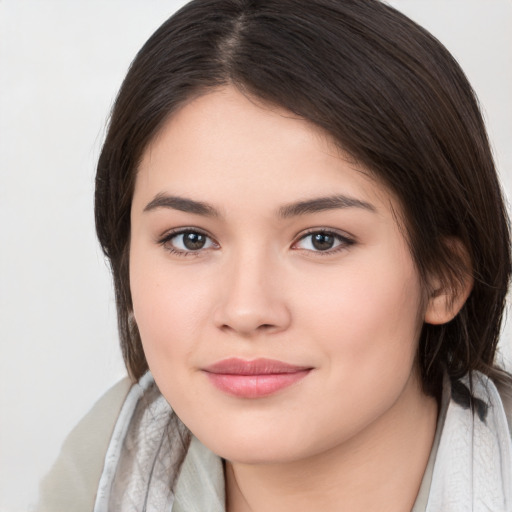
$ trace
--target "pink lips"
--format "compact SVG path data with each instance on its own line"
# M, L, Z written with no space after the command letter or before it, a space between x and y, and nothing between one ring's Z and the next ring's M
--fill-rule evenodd
M297 366L271 359L259 359L248 361L237 358L230 358L216 363L203 369L209 379L217 388L226 393L240 398L256 398L268 396L295 383L305 377L311 371L312 367Z

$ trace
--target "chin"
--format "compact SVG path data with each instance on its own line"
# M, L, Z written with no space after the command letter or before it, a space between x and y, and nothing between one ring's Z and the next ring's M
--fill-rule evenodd
M210 447L211 450L225 460L235 463L247 465L264 465L288 463L304 458L304 454L285 450L273 443L264 442L255 444L247 446L233 445L216 447Z
M236 432L225 430L222 436L214 436L210 431L203 437L200 432L196 437L210 450L222 458L231 462L250 465L261 464L272 464L289 463L308 458L330 447L312 445L303 435L299 437L287 434L279 429L275 429L271 432L267 429L262 429L257 433L253 427L252 433L243 435L241 431Z

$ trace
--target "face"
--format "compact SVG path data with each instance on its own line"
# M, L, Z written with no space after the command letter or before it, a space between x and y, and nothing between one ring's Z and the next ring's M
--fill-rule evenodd
M228 460L250 462L290 461L333 450L362 437L392 415L401 415L398 403L422 399L414 360L423 318L421 285L406 242L396 220L400 208L390 193L364 170L351 163L318 128L286 111L263 105L227 86L193 100L172 116L145 152L137 176L131 214L130 281L135 316L151 372L165 397L185 424L207 447Z

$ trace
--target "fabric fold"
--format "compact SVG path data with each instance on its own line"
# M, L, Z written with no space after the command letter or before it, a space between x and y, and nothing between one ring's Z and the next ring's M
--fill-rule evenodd
M224 474L222 460L191 435L160 393L149 372L130 391L121 410L106 456L104 468L100 481L94 512L223 512L225 508ZM446 376L443 388L443 421L439 422L436 437L439 441L437 451L433 453L422 484L424 494L428 493L427 505L415 506L414 512L508 512L512 511L512 446L507 419L500 396L492 380L475 371L470 394L469 378L451 383Z

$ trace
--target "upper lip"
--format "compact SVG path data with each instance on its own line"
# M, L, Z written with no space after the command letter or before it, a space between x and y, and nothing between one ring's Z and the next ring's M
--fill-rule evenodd
M311 369L311 367L295 365L277 360L262 358L251 360L246 360L238 358L231 358L219 361L207 367L203 368L203 371L216 374L237 375L268 375L275 374L294 373Z

